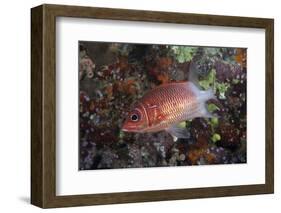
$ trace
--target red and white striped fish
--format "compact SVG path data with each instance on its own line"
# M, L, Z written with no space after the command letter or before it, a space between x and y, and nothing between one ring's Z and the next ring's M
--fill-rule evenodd
M214 117L206 110L206 101L210 99L215 98L212 90L202 91L195 84L190 81L183 82L169 83L158 86L147 93L137 102L129 113L122 128L123 131L143 133L148 132L156 132L164 130L168 131L172 135L178 138L187 138L189 134L185 128L179 128L177 125L182 122L188 120L198 117Z

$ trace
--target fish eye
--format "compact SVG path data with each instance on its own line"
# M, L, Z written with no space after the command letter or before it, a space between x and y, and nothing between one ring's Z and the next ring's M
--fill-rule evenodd
M131 120L134 121L138 121L139 117L137 114L132 114L131 116Z

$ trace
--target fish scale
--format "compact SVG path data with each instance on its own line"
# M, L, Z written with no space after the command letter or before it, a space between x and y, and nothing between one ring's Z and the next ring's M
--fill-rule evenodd
M167 127L175 122L179 122L184 119L187 119L187 112L189 108L193 108L192 104L196 98L194 92L190 91L186 83L175 83L170 85L163 85L162 88L158 87L151 95L144 96L142 100L143 102L152 103L158 106L159 110L159 114L166 118L165 120L157 120L157 116L151 123L154 130L159 129L156 127ZM148 117L150 114L148 110ZM150 117L153 118L153 116Z

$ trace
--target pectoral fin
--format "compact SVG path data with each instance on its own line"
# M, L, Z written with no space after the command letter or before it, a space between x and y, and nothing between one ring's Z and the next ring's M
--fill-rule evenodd
M167 129L165 130L174 137L179 138L190 138L190 134L188 130L184 127L179 127L178 125L175 125L171 126Z

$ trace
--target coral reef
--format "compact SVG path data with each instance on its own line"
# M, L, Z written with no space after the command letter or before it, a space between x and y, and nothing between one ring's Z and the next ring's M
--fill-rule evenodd
M246 163L246 49L240 48L201 47L162 45L152 45L90 42L79 41L79 48L79 166L80 170L153 167L242 163ZM154 87L164 83L188 80L191 68L197 74L201 88L205 90L212 88L217 99L208 101L208 110L216 116L210 119L198 118L184 122L183 128L187 129L190 134L189 138L174 140L168 133L163 131L155 133L136 133L122 132L121 127L127 114L133 103Z

